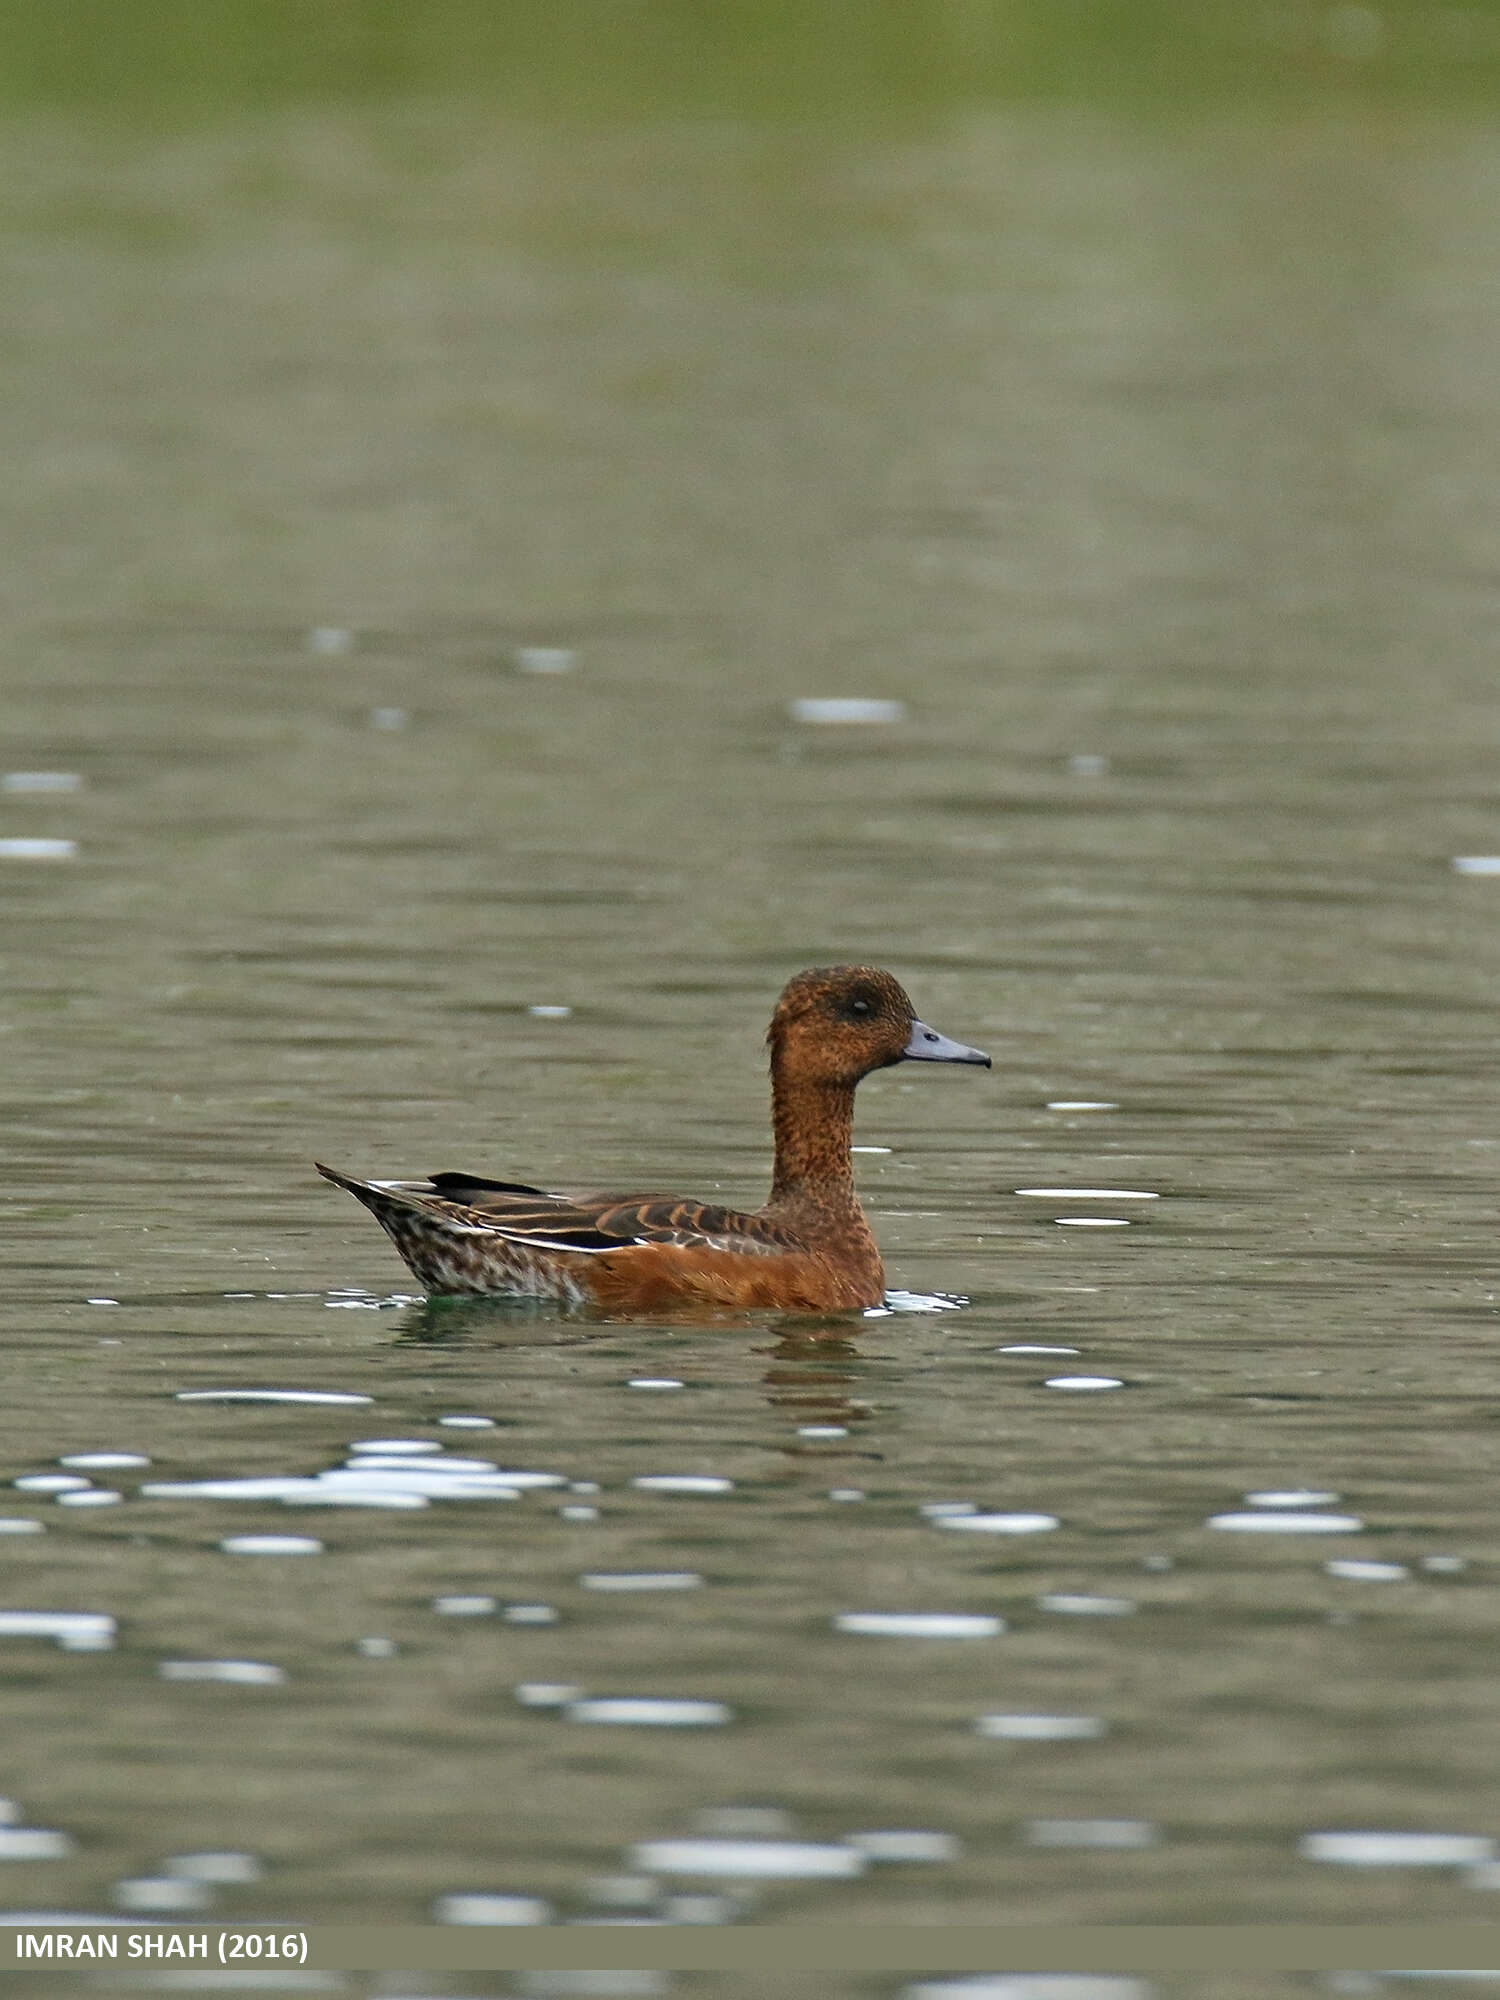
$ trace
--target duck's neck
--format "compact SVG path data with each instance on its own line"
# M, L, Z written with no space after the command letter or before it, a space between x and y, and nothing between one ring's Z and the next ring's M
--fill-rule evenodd
M852 1136L854 1092L851 1086L790 1080L773 1070L772 1115L775 1155L769 1208L813 1206L827 1212L858 1211L850 1152Z

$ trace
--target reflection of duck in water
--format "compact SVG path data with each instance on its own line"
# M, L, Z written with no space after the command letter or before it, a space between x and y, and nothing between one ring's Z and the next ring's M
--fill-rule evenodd
M775 1156L771 1196L761 1209L747 1213L670 1197L600 1195L574 1197L456 1172L414 1182L361 1182L319 1165L319 1173L355 1195L376 1217L428 1292L534 1295L613 1312L646 1312L678 1305L805 1312L845 1311L879 1305L885 1292L879 1249L855 1194L850 1153L854 1090L864 1075L904 1060L990 1065L987 1055L943 1037L917 1019L905 991L889 973L868 967L832 967L802 971L783 990L769 1028Z

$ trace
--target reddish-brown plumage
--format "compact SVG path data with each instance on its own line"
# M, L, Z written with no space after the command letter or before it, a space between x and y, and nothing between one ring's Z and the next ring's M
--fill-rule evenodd
M668 1197L572 1196L459 1174L441 1174L420 1182L360 1182L319 1164L318 1172L356 1196L380 1221L415 1276L430 1293L530 1294L621 1315L683 1306L816 1313L855 1310L881 1303L885 1283L879 1251L855 1193L850 1152L855 1087L871 1071L907 1059L990 1065L987 1055L947 1040L917 1020L906 993L889 973L866 967L813 968L794 977L780 996L767 1036L771 1057L775 1159L771 1196L762 1208L747 1213Z

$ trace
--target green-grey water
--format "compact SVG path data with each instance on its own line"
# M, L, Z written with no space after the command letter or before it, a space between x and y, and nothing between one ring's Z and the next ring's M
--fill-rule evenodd
M0 1478L83 1477L82 1498L21 1485L1 1495L0 1607L114 1619L112 1646L3 1635L4 1791L57 1848L0 1868L8 1912L166 1910L186 1854L249 1855L257 1877L188 1890L212 1916L429 1922L464 1894L536 1898L554 1922L611 1912L746 1923L1485 1921L1496 1895L1496 1201L1500 1108L1493 1061L1500 880L1453 864L1500 851L1500 381L1493 366L1500 209L1491 12L1345 9L1266 19L1238 93L1234 37L1144 46L959 8L904 67L890 9L853 67L778 39L682 52L678 64L597 65L518 10L533 56L470 78L368 26L342 93L272 32L132 68L102 106L107 26L69 56L19 36L0 136L0 524L3 1351ZM890 965L937 1027L994 1053L995 1074L886 1072L861 1089L858 1171L901 1309L831 1331L774 1323L597 1325L542 1309L426 1306L371 1220L312 1175L313 1156L374 1176L456 1169L757 1202L769 1167L762 1030L791 971L849 957ZM365 1440L413 1441L565 1483L397 1509L141 1490L327 1474ZM644 1843L734 1836L835 1849L847 1873L750 1881L640 1855ZM698 1726L595 1723L535 1689L718 1704ZM1473 1839L1441 1867L1397 1841L1378 1866L1322 1858L1319 1833ZM1268 1492L1351 1524L1323 1534L1210 1526ZM863 1612L988 1616L1005 1629L953 1638L838 1629ZM1151 1996L1326 1991L1309 1976L1144 1981ZM895 721L818 724L793 704L838 696L904 705ZM1027 1534L945 1528L943 1504L1057 1521ZM941 1835L905 1862L846 1844L878 1831ZM799 1991L896 1997L910 1980L819 1977ZM233 1554L226 1538L310 1536L320 1553ZM361 1403L215 1401L234 1389L365 1397ZM678 1976L661 1991L759 1995L755 1981ZM424 1993L522 1991L504 1975L452 1976ZM718 1492L636 1486L663 1473L733 1482ZM983 1718L1080 1718L1072 1736Z

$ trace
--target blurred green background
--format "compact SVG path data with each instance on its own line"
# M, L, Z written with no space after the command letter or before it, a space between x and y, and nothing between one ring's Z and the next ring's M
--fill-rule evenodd
M1427 92L1491 98L1500 79L1500 7L1411 0L1385 6L1296 4L1196 5L1179 0L803 0L705 6L690 0L503 0L429 0L417 7L385 0L75 0L63 9L40 0L11 0L0 21L0 102L12 108L85 105L94 115L190 119L248 106L458 90L481 92L511 112L827 119L911 119L976 102L1065 101L1183 110L1243 94L1380 98Z

